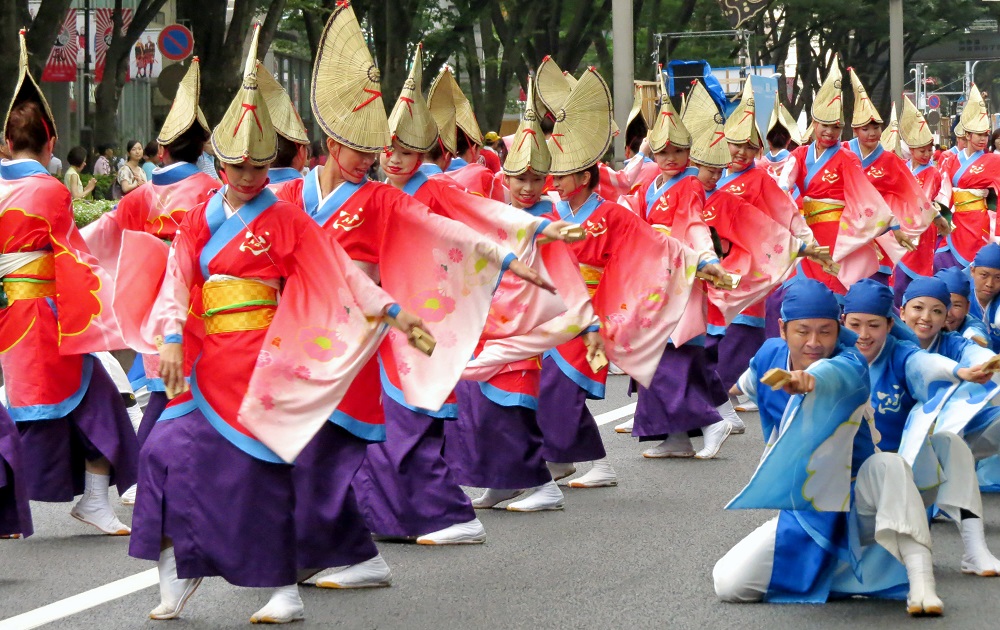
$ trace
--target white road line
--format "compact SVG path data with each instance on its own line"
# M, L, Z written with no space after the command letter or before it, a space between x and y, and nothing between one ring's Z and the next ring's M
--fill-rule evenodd
M599 415L595 417L595 420L598 425L604 425L626 417L634 414L636 409L637 403L632 403L619 408Z
M145 571L141 572L19 615L0 621L0 630L29 630L47 624L158 584L158 575L156 567Z
M64 599L16 616L0 621L0 630L30 630L72 615L158 584L158 576L156 567ZM637 403L633 403L598 415L594 418L598 425L605 425L634 414Z

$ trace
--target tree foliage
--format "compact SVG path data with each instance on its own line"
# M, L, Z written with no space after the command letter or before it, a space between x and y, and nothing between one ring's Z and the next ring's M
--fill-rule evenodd
M40 78L56 37L63 23L66 12L70 7L72 0L42 0L34 21L30 17L28 0L1 0L0 5L0 63L0 94L8 100L16 84L19 59L19 41L17 34L20 28L27 28L26 41L29 54L29 63L33 76ZM3 106L6 111L6 100Z

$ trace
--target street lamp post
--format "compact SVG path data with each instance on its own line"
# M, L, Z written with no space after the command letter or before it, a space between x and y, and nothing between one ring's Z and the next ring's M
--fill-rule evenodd
M613 0L612 8L613 18L612 30L613 38L613 53L614 117L620 127L620 134L615 138L614 147L615 163L620 164L624 159L625 131L628 114L632 105L634 70L633 9L632 0Z
M889 0L890 70L890 78L891 100L895 101L902 97L904 81L904 59L903 8L903 0Z

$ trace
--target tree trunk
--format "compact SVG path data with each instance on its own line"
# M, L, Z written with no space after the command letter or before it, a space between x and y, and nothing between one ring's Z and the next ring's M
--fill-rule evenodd
M26 38L31 72L37 81L41 81L41 75L55 40L64 21L66 12L70 7L72 0L42 0L36 18L32 22L28 8L28 0L0 0L0 62L0 94L4 100L2 107L5 112L17 80L19 59L19 44L18 31L22 28L29 28Z

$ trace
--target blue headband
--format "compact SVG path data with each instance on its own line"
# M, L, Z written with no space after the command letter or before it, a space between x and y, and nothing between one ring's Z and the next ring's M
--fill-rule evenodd
M815 280L802 278L791 284L785 294L781 308L781 320L786 323L797 320L808 319L827 319L840 320L840 306L833 292L823 284Z
M975 267L984 267L1000 269L1000 244L990 243L980 249L976 255L972 264Z
M933 277L943 281L951 294L959 294L967 299L971 299L972 287L971 281L965 271L957 266L939 270Z
M871 279L862 279L851 286L845 297L844 308L844 314L861 313L887 317L891 317L894 296L892 290L887 286Z
M944 304L946 308L950 308L951 301L950 296L950 290L943 280L933 277L920 277L911 281L904 294L903 303L904 305L912 299L922 297L928 297L939 300Z

